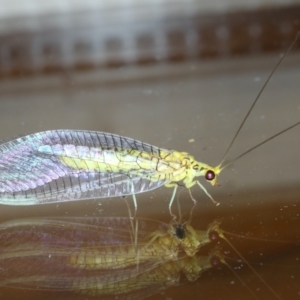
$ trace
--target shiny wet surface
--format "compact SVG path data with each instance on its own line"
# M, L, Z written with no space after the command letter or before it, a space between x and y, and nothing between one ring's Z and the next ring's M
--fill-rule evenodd
M214 165L219 163L235 132L269 73L277 61L277 56L214 62L188 62L173 66L167 65L141 68L125 67L109 71L102 71L25 79L3 80L0 85L1 101L0 120L2 139L21 134L61 128L105 131L127 136L169 149L188 152L201 161ZM242 158L223 172L219 178L221 186L213 188L200 179L220 205L216 207L196 185L191 191L198 202L191 223L195 229L204 229L215 219L222 218L222 228L226 231L254 237L259 240L231 237L230 241L235 246L281 299L296 299L299 295L299 203L299 128L295 128ZM247 149L299 120L299 56L291 54L284 61L264 92L231 151L228 159L232 159ZM56 216L95 217L110 216L117 217L128 216L128 211L123 199L111 198L49 205L21 207L1 206L0 222L24 218ZM256 299L226 266L204 272L196 282L183 284L155 295L151 299L181 299L188 296L209 299ZM173 190L164 187L138 196L138 217L150 218L168 223L170 219L167 205ZM227 262L232 266L258 299L277 299L270 291L232 250L222 242L225 255L234 259ZM29 291L1 288L1 296L11 299L37 299L49 297L53 299L52 293L42 293L34 289ZM192 204L188 192L182 188L178 196L182 214L181 222L187 222ZM56 299L97 299L97 297L79 296L73 293L54 292ZM132 207L131 198L127 198Z

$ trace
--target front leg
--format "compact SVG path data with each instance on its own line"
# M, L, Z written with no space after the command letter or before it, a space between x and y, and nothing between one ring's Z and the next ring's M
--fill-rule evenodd
M173 182L168 182L170 183L166 183L165 186L169 188L172 187L174 188L173 191L171 199L169 203L169 210L170 214L173 218L175 221L176 217L172 212L171 207L173 202L175 198L176 193L178 185L175 181L175 183Z

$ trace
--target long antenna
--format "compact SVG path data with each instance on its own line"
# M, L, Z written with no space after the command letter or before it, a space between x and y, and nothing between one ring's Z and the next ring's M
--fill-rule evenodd
M243 120L232 140L223 157L220 164L218 165L221 167L231 148L245 123L247 119L257 102L260 97L266 86L269 82L274 73L285 57L290 51L292 49L300 35L300 32L298 32L292 43L284 55L281 57L272 71L265 82L251 106ZM243 154L238 157L240 157L246 154L260 145L261 145L278 135L286 131L285 129L284 131L270 138L258 145L247 151ZM233 162L233 161L225 165L227 166ZM295 124L291 128L299 124L299 123ZM236 159L234 161L238 159L236 157Z
M300 124L300 121L283 130L274 135L260 143L244 152L234 159L223 166L222 169L223 169L230 165L240 158L247 154L253 150L266 143L276 137L293 128Z

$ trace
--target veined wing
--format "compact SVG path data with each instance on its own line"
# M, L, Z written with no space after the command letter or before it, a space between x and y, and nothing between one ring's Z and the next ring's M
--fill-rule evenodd
M169 225L154 220L140 219L141 231L138 232L139 243L135 246L141 249L138 251L133 244L131 222L129 218L36 218L30 219L13 220L0 225L0 265L1 269L0 276L0 286L28 289L67 291L76 290L80 291L90 288L95 284L111 284L123 281L142 274L171 259L156 240L148 245L148 238L154 228L165 232L167 239L172 238L167 231ZM146 245L148 250L144 249Z
M68 247L71 249L75 249L79 247L90 248L96 248L100 251L107 251L105 247L127 246L133 244L135 239L131 219L127 217L50 217L18 219L6 222L0 224L0 253L4 251L7 247L19 247L24 250L25 244L29 242L34 243L42 243L46 249L55 247L57 249ZM155 231L159 231L167 233L169 228L168 224L156 220L141 218L136 219L139 225L139 229L137 233L137 239L141 242Z
M162 185L167 181L166 177L157 177L155 166L157 160L161 158L161 149L145 143L117 135L100 132L68 130L52 130L23 136L7 141L0 145L0 203L12 205L27 205L109 197L128 195L149 191ZM140 165L142 158L143 166ZM143 158L139 157L144 154Z
M32 276L22 276L17 278L7 279L2 282L3 286L24 289L43 291L71 292L73 298L75 293L94 297L99 297L102 299L116 299L116 297L123 300L132 299L132 300L143 299L149 296L160 292L170 287L180 284L180 278L183 273L188 281L195 281L204 270L211 268L210 260L210 256L194 257L185 257L181 258L176 261L167 261L153 267L137 274L131 274L127 277L111 280L112 277L108 271L106 277L101 274L93 273L62 276L58 273L57 276L42 275ZM70 299L65 297L63 299Z

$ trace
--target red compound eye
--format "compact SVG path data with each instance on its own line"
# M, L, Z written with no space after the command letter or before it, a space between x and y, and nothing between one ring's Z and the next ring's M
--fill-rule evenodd
M214 267L219 267L221 265L221 261L219 257L215 256L213 256L210 261L210 262L213 268Z
M212 231L209 233L209 237L211 241L215 241L219 240L220 237L219 236L218 232L214 231Z
M215 179L215 174L212 170L208 170L205 175L205 179L209 181L213 181L211 180Z

